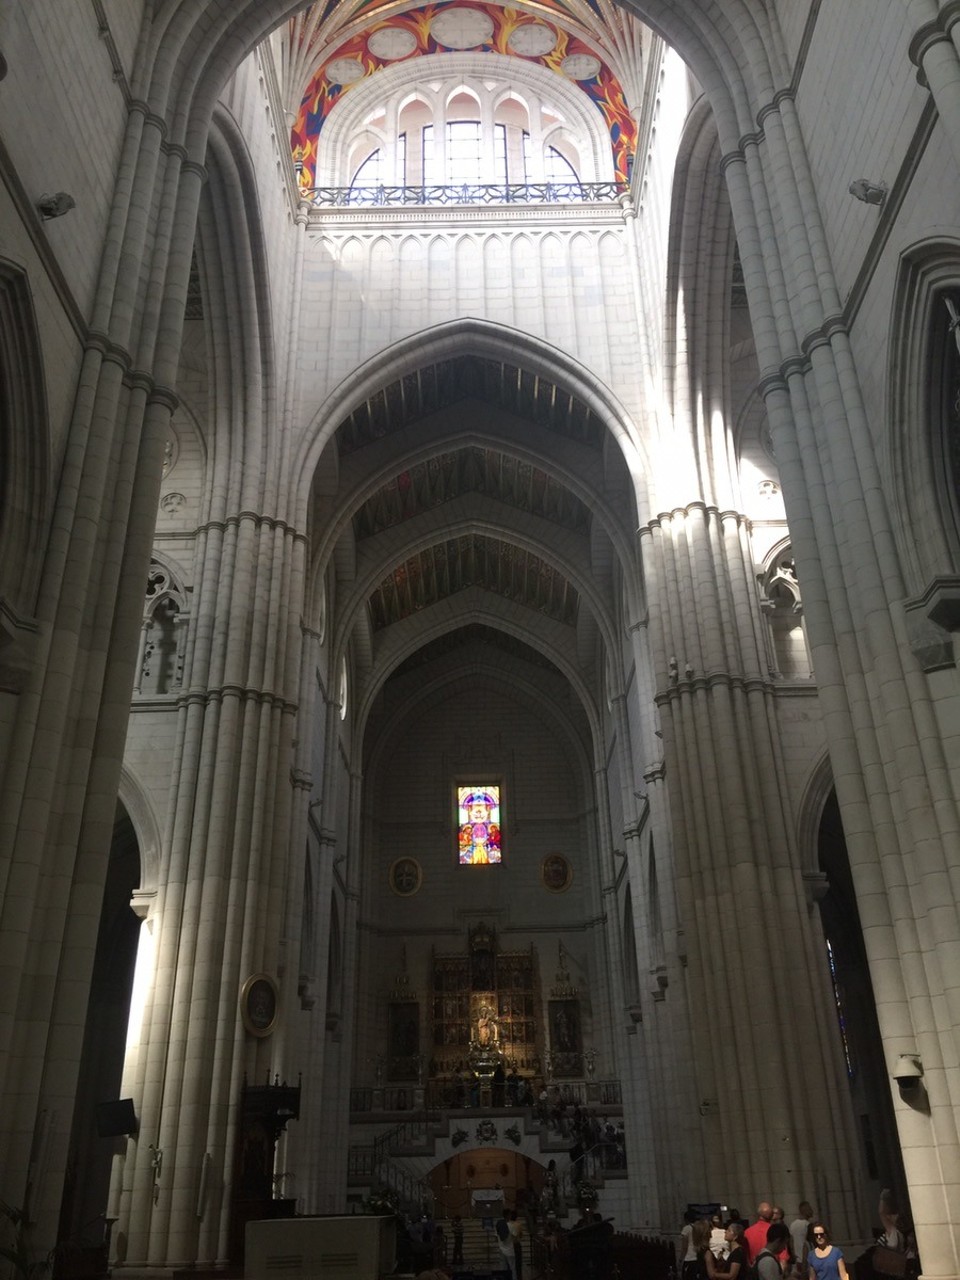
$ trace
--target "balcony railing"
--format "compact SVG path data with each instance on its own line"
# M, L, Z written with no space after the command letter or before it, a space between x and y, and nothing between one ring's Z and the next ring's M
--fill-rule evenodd
M479 1091L463 1083L432 1081L422 1087L404 1086L354 1086L350 1092L350 1111L356 1115L374 1112L418 1111L424 1108L432 1113L480 1107ZM563 1101L569 1106L608 1107L618 1108L623 1104L620 1080L565 1081L562 1086ZM508 1086L496 1086L490 1100L493 1107L527 1109L531 1102L518 1102Z
M626 184L615 182L545 182L528 184L482 184L394 186L320 187L305 189L301 193L317 207L338 207L462 206L473 205L483 206L615 202L629 190Z

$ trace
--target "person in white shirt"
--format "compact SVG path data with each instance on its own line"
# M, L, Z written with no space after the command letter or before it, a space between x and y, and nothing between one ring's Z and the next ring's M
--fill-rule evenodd
M806 1258L809 1247L809 1229L814 1214L814 1210L809 1202L804 1201L798 1205L798 1215L789 1225L791 1241L791 1251L794 1258L798 1275L806 1275Z

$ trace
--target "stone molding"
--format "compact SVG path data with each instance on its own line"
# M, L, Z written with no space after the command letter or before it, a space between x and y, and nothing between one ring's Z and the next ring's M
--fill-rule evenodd
M20 694L34 662L33 652L39 629L35 620L20 616L4 598L0 596L0 691Z
M920 595L904 603L905 617L911 650L926 673L957 666L953 634L960 632L960 575L942 575L933 578Z

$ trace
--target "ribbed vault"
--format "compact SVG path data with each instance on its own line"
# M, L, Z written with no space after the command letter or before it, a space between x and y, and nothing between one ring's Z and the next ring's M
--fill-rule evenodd
M363 700L416 652L418 630L432 645L476 625L494 631L510 616L522 631L536 634L553 667L583 671L583 692L596 681L598 647L615 645L614 564L619 563L626 584L638 581L628 513L621 509L616 491L626 475L623 460L598 412L533 357L523 364L467 347L407 370L353 400L329 441L323 473L335 481L337 493L319 500L317 524L327 531L314 548L318 575L332 562L337 576L334 634L337 652L349 652ZM385 353L384 368L395 364Z
M576 531L585 532L590 526L590 513L585 504L556 479L540 468L494 449L469 446L413 465L395 475L358 509L354 517L354 532L358 541L415 517L422 512L447 503L466 493L478 492Z
M508 656L512 659L529 663L555 674L556 669L553 663L541 652L523 641L496 628L479 623L470 623L456 630L444 634L430 641L398 666L393 674L398 680L450 655L455 654L466 645L480 645Z
M478 586L560 622L572 625L577 617L579 594L564 575L532 552L505 541L477 534L468 534L433 546L408 559L384 578L369 598L372 627L377 631L472 586Z
M392 431L397 431L437 411L467 399L478 399L535 422L565 438L578 440L598 450L602 445L605 427L593 411L573 394L535 371L505 362L466 354L420 367L386 385L357 406L337 429L337 440L341 458Z

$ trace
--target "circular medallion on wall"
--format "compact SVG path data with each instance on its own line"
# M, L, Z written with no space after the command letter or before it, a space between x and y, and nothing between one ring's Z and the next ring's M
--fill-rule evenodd
M278 1018L279 990L275 981L269 974L259 973L248 978L242 988L240 998L240 1011L244 1027L249 1034L260 1038L268 1036L274 1029Z
M391 864L388 874L390 886L393 892L400 896L412 896L420 889L422 881L422 870L418 861L409 857L402 857L397 859Z
M595 78L599 73L601 66L599 59L591 55L578 53L569 55L562 60L560 68L563 73L573 79L580 81L585 81Z
M367 47L370 53L379 58L388 61L405 58L417 48L417 38L413 32L399 27L387 27L372 33L367 41Z
M553 50L557 41L557 33L550 27L542 23L529 23L517 27L509 36L507 42L509 48L515 53L524 56L544 56Z
M565 892L573 882L573 870L568 861L562 854L551 854L543 858L541 864L541 880L545 888L556 893Z
M439 13L430 24L430 34L436 42L450 49L464 50L473 48L490 41L494 32L494 22L491 16L478 9L457 7L447 9Z
M332 84L347 85L354 83L365 76L365 69L359 60L347 57L333 59L326 67L324 73L327 80Z

